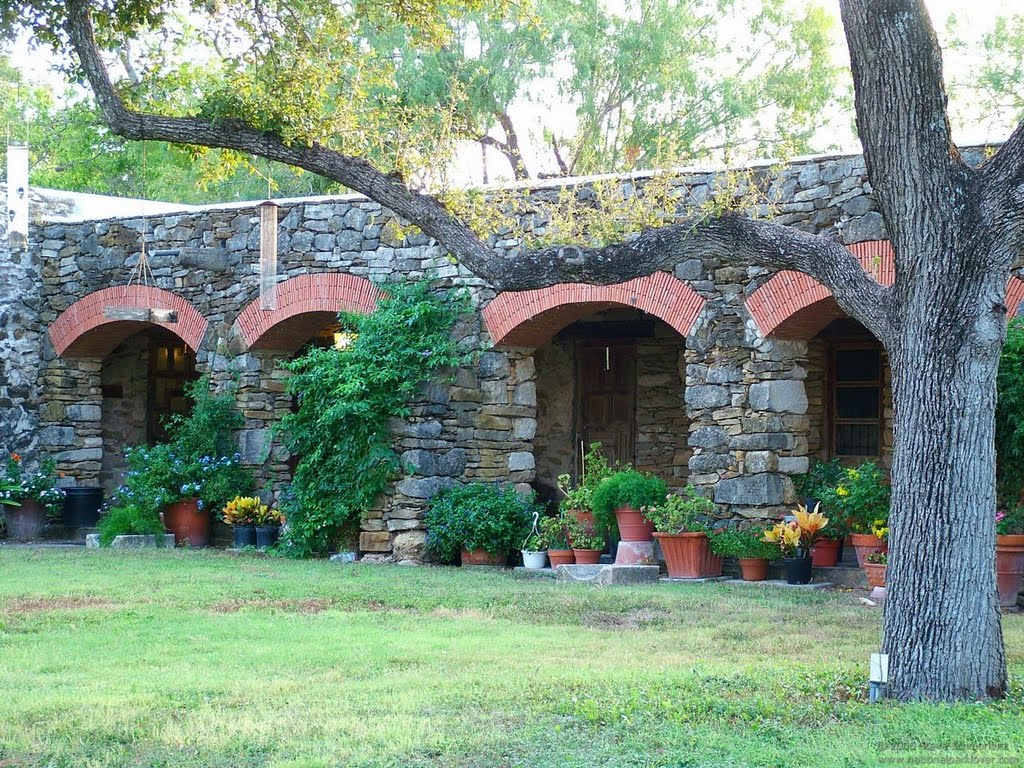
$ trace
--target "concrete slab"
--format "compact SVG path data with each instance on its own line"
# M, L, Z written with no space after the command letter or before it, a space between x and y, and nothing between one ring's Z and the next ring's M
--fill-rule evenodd
M110 548L134 549L143 548L154 548L158 547L156 535L122 535L114 537ZM88 534L86 538L86 548L100 548L100 534ZM167 548L175 548L174 534L163 534L163 546Z
M518 566L513 569L513 575L517 577L532 579L555 579L556 575L555 570L551 568L535 569L528 569L522 566Z
M726 576L720 576L716 577L684 578L663 577L661 581L673 583L702 583L717 582L730 581L732 577Z
M762 581L747 581L740 579L728 579L724 582L730 585L761 586L781 587L783 588L805 590L818 590L831 588L835 586L832 582L812 582L804 585L796 584L789 584L785 579L770 579Z
M556 580L560 582L573 582L590 583L601 586L646 584L657 583L660 573L659 566L631 565L599 565L561 565L556 571Z

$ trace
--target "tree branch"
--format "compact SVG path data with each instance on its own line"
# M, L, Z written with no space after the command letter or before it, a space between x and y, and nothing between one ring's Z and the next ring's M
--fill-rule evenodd
M712 256L730 263L806 272L830 289L843 309L866 325L883 342L892 336L888 292L868 276L854 256L838 242L787 227L732 214L714 218L693 219L644 232L625 243L596 248L569 246L547 248L512 256L498 255L432 197L408 189L400 182L380 172L363 159L350 157L319 145L286 144L275 135L237 121L160 116L128 110L108 75L94 37L87 0L68 0L66 30L111 131L132 140L150 139L238 150L306 169L346 185L419 226L473 273L489 281L498 290L524 290L564 282L613 283L671 268L685 258Z
M69 0L66 4L67 18L65 28L107 123L113 133L134 140L148 139L236 150L300 167L339 182L393 210L396 214L416 223L426 234L441 243L457 259L480 264L492 253L467 226L457 220L434 198L409 189L399 181L380 172L363 159L347 156L319 145L287 144L274 134L256 129L239 121L227 120L212 121L191 117L171 117L140 113L126 107L110 77L96 43L87 0Z

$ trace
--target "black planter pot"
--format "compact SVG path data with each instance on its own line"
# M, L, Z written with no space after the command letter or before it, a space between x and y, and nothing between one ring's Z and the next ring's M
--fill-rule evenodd
M812 578L812 561L810 557L783 558L783 564L786 576L786 580L788 584L807 584L811 582Z
M260 549L264 549L273 545L278 540L279 526L255 526L255 532L256 546Z
M103 489L96 487L73 487L65 489L65 495L62 521L67 528L88 528L96 525L100 516L100 511L103 501Z
M243 526L233 525L234 541L234 548L239 549L249 546L256 546L256 527L252 525Z

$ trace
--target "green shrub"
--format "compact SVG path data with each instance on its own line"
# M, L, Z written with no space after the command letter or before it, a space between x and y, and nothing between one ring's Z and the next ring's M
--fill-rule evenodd
M815 461L808 473L794 477L793 479L796 490L802 503L806 498L813 498L821 501L823 494L827 495L833 489L840 484L843 478L844 469L839 460L835 458L827 462ZM823 511L828 511L823 506Z
M468 357L459 352L452 332L458 316L470 308L464 292L438 291L427 281L388 284L374 312L367 315L342 314L342 325L356 336L346 349L315 349L283 366L292 373L287 391L298 398L298 412L286 415L278 427L287 448L299 459L282 506L289 523L283 546L287 555L302 556L324 553L343 531L355 527L401 470L400 458L393 448L389 420L408 417L411 401L420 394L423 383L445 377Z
M565 518L560 515L558 516L541 517L539 524L541 540L544 545L544 549L569 549Z
M645 506L640 509L658 532L674 534L684 532L700 532L708 530L709 519L716 510L714 502L698 494L692 485L688 485L681 494L669 494L657 503Z
M866 462L855 468L844 468L838 484L834 487L821 489L820 501L823 509L827 510L829 538L839 538L848 533L871 533L874 527L885 525L889 515L890 499L890 489L881 470L872 462Z
M601 482L594 491L592 499L596 526L601 532L616 532L617 528L614 514L615 510L627 506L639 510L643 507L652 506L664 501L668 492L665 483L661 478L631 469L616 472Z
M154 508L133 503L110 507L98 523L101 545L105 547L109 546L117 535L157 535L157 546L162 546L165 528Z
M999 508L1009 510L1024 502L1024 319L1015 318L1009 321L997 377L997 402L995 418L995 439L997 458L997 491Z
M606 479L619 469L629 468L617 465L613 468L602 453L602 444L598 442L592 442L582 460L583 470L579 484L573 487L570 474L560 474L557 479L557 487L564 496L559 507L562 512L573 510L592 511L593 507L593 494L596 488Z
M764 530L746 529L732 527L715 530L710 533L710 543L713 553L721 557L777 559L781 556L781 551L778 546L763 539Z
M472 483L465 485L456 485L439 493L432 499L424 518L427 535L426 548L439 562L455 563L462 548L469 550L483 549L492 554L504 554L521 547L531 531L535 512L541 509L533 495L523 498L513 487L487 483Z

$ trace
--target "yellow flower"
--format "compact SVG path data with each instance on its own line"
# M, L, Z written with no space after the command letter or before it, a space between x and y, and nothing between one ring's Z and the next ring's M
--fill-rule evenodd
M788 548L792 548L794 549L800 545L801 539L801 530L797 527L786 526L783 530L782 534L783 540L783 544Z
M796 520L799 527L806 535L809 538L813 537L816 533L826 527L829 521L819 512L820 504L815 507L814 512L808 512L807 508L802 505L798 505L795 514Z
M836 488L836 494L841 497L845 497L850 495L850 491L844 486L840 486Z

